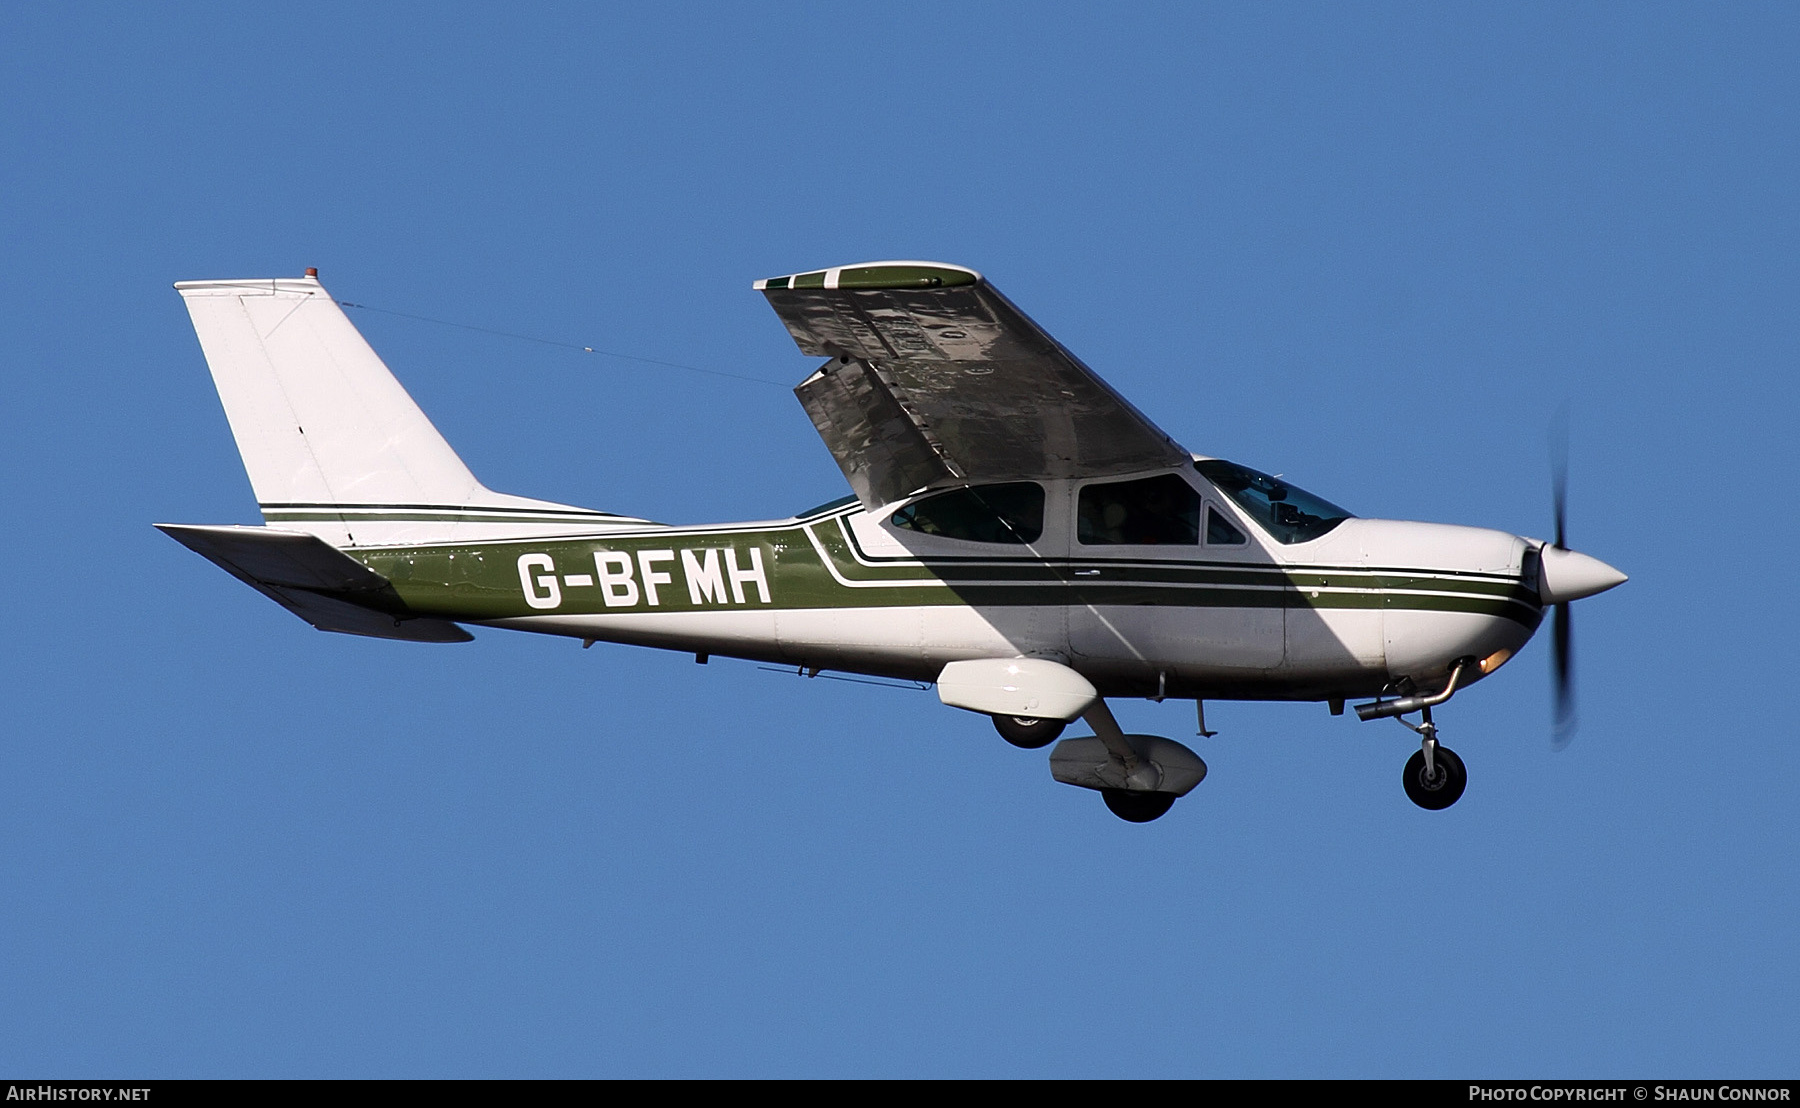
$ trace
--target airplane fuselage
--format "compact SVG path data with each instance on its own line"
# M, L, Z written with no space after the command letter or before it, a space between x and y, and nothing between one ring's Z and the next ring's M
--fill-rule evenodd
M1375 696L1408 678L1419 687L1441 682L1458 659L1505 659L1532 637L1543 609L1527 569L1529 540L1487 529L1351 518L1318 539L1287 547L1268 540L1234 514L1249 540L1230 546L1197 544L1087 546L1071 533L1074 484L1051 482L1043 532L1033 543L999 547L907 531L852 504L788 520L693 527L624 526L597 533L457 544L352 548L347 552L390 581L411 613L467 623L885 677L931 681L950 661L1001 656L1054 657L1081 671L1105 695L1317 700Z

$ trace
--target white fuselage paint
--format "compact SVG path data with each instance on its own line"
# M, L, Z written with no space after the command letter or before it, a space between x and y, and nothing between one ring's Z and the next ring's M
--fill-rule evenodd
M1314 541L1286 547L1265 538L1231 504L1208 491L1208 506L1231 513L1252 541L1232 547L1093 548L1072 543L1065 512L1050 512L1042 540L1007 556L1069 563L1071 585L1091 584L1147 568L1196 563L1287 571L1299 585L1257 587L1312 595L1251 605L1182 606L1178 603L969 604L943 603L856 605L856 587L869 583L838 574L845 607L788 607L782 603L780 575L751 547L735 550L725 541L694 548L672 535L668 549L596 558L592 574L552 573L535 555L519 558L521 587L547 609L552 590L604 589L609 609L591 614L550 614L491 621L492 626L900 678L932 679L948 661L1029 655L1064 660L1109 695L1137 693L1256 699L1317 699L1374 695L1404 678L1423 688L1443 682L1455 661L1517 651L1531 638L1536 609L1515 601L1520 619L1475 611L1431 609L1433 601L1453 609L1459 580L1517 584L1530 540L1488 529L1353 518ZM853 511L808 523L816 546L824 528L841 528L854 538L856 568L929 566L934 560L994 553L993 547L900 531L882 514ZM699 611L656 611L652 591L658 588L719 606ZM903 583L942 602L949 583L913 577Z

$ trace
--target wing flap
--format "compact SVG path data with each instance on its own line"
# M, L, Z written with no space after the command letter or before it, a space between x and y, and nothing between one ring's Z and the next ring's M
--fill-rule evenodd
M844 363L835 359L794 391L860 500L866 505L888 504L920 489L953 480L959 472L947 462L938 445L913 414L908 412L874 366L861 360Z
M387 579L311 534L256 527L156 524L158 528L320 630L407 641L470 642L474 636L453 622L409 615Z

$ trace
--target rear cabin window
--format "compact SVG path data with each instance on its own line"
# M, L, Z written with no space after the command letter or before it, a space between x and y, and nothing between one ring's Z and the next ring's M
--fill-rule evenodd
M1156 477L1115 483L1088 485L1081 490L1078 503L1077 536L1082 545L1198 545L1201 496L1179 476L1168 474Z
M1044 488L1034 483L1014 483L960 489L924 498L898 510L890 518L895 527L935 536L973 542L1022 545L1035 542L1042 536L1045 499Z

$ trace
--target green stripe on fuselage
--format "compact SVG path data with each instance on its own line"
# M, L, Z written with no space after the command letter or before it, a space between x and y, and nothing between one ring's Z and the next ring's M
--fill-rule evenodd
M709 611L742 608L778 610L937 606L1105 605L1227 608L1389 609L1468 612L1503 617L1534 629L1542 618L1535 591L1494 575L1371 572L1360 568L1236 566L1198 560L1145 562L1031 558L907 560L872 565L856 554L836 518L766 528L639 531L635 534L483 543L352 549L347 552L388 579L411 612L470 621L535 616ZM528 583L538 604L526 602Z

